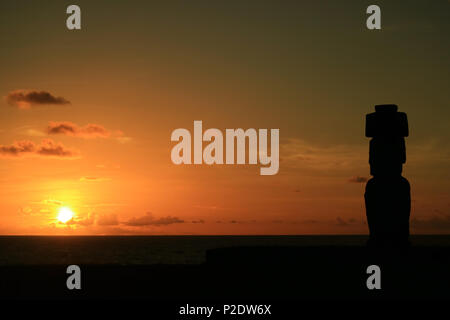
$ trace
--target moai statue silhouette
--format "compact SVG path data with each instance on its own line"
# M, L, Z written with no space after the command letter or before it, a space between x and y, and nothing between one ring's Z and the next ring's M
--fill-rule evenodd
M406 160L405 138L409 133L406 113L397 111L397 105L376 105L374 113L366 114L366 137L372 138L370 142L369 155L370 173L373 177L367 183L365 193L366 212L370 235L368 245L375 246L390 247L407 246L409 242L409 222L411 202L410 197L410 185L407 179L402 176L402 168Z

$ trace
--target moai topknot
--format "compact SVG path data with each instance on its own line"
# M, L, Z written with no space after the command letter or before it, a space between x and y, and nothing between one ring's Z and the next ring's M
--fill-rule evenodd
M370 174L374 177L367 182L365 196L366 213L370 234L369 244L377 246L405 246L409 244L409 222L411 201L410 200L410 186L408 180L401 175L403 165L406 161L405 137L409 135L407 117L405 113L397 111L397 105L376 105L374 113L366 114L366 137L372 138L370 142L369 154Z

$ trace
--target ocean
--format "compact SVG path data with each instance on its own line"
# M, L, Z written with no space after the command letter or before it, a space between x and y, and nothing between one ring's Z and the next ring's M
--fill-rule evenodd
M323 236L311 236L306 236L0 236L0 266L55 265L83 264L88 265L125 265L190 264L201 264L205 262L206 250L226 247L277 246L337 246L341 247L352 246L364 246L368 238L367 236ZM450 246L450 235L417 235L411 237L411 241L414 246Z

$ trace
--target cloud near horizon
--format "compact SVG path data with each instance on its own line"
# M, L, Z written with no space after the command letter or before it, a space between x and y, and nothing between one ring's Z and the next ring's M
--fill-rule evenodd
M16 141L10 145L0 145L0 157L11 157L13 158L31 156L49 157L66 158L73 158L78 156L78 153L75 151L67 148L60 143L57 143L50 139L44 139L39 145L31 141L26 140Z
M87 227L98 226L105 227L114 226L118 226L119 224L118 216L113 213L105 213L99 214L95 212L86 212L84 213L79 213L75 215L72 219L65 223L66 224L69 226L76 226ZM58 224L63 225L64 223L57 222Z
M118 218L116 214L100 214L97 218L97 222L96 220L97 225L102 226L115 226L119 225L119 222Z
M178 223L184 223L185 221L176 217L169 216L156 219L154 218L152 213L148 211L145 215L137 218L134 217L127 221L128 222L123 223L128 226L135 226L139 227L146 226L160 226L173 224Z
M29 109L33 106L40 105L63 105L70 104L70 101L62 97L55 96L47 91L27 90L16 90L9 92L5 98L8 104L16 107L20 109Z
M364 221L360 221L354 218L345 219L338 216L335 221L334 225L336 225L342 227L353 225L357 225L364 224Z
M428 231L432 230L442 232L450 232L450 214L442 213L439 212L438 214L435 214L430 217L414 218L411 219L411 227L415 229L423 230L424 231Z

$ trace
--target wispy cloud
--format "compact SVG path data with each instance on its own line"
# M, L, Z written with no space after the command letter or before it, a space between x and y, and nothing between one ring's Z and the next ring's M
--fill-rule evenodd
M41 202L38 202L46 205L53 205L60 206L64 204L65 203L59 200L53 199L46 199Z
M89 176L85 176L80 178L80 181L87 182L100 182L109 181L112 179L108 178L98 177Z
M300 139L294 138L290 138L282 141L280 147L280 159L285 167L300 168L323 171L328 170L346 170L354 168L356 166L361 166L366 164L367 152L367 148L363 146L339 145L330 146L326 147L312 144Z

